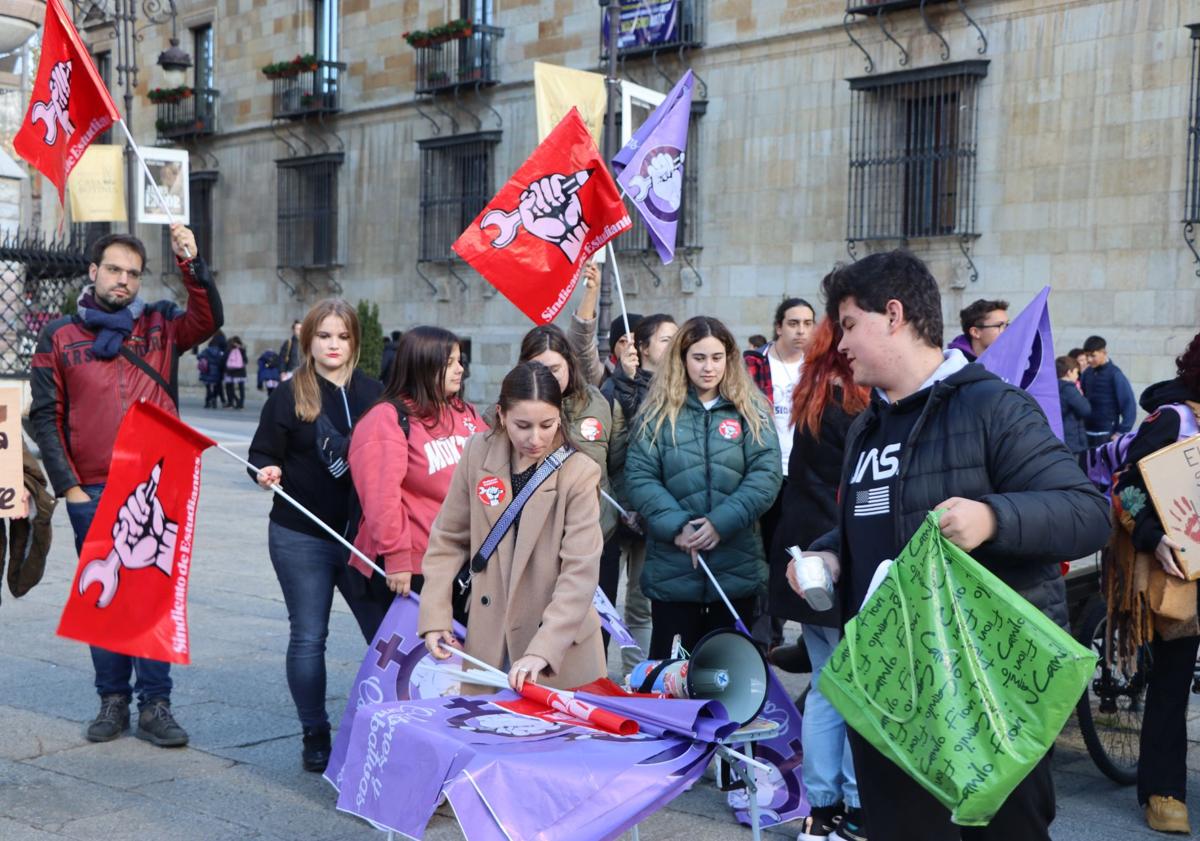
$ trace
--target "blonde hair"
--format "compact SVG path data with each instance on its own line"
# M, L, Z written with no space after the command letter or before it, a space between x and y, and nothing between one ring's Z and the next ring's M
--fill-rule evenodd
M640 412L640 434L648 434L652 443L656 441L664 423L669 424L674 441L676 421L687 397L690 384L686 368L686 357L691 346L706 338L715 338L722 343L726 353L725 372L718 387L720 395L729 401L745 420L756 443L761 443L763 431L767 428L769 407L763 394L750 377L735 339L726 326L716 318L697 316L685 322L675 336L663 366L655 375Z
M349 370L351 375L358 364L361 345L360 327L356 310L341 298L327 298L312 307L303 319L300 336L302 361L292 380L296 418L305 422L314 422L321 412L321 396L312 349L312 342L319 326L328 316L335 316L341 320L350 336Z

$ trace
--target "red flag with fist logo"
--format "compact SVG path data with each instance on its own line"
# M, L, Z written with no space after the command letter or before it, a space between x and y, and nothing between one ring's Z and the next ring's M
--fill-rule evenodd
M127 655L184 664L190 662L186 602L196 511L200 489L201 453L215 443L160 408L143 401L132 405L118 430L108 479L80 553L79 563L57 634Z
M569 300L586 261L615 236L630 228L632 223L617 188L577 110L573 107L452 246L455 251L534 322L545 325L554 319Z
M82 156L88 145L120 118L119 112L70 19L59 0L48 0L43 29L40 60L28 110L13 143L15 150L56 185L62 203L68 175Z

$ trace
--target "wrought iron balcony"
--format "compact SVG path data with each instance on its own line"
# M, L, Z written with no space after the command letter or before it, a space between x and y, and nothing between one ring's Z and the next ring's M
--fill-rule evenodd
M156 103L156 126L158 138L166 141L202 137L217 133L218 89L192 89L190 95L169 101L160 101Z
M667 51L678 51L703 45L705 26L705 0L614 0L619 3L621 23L617 43L618 57L627 58ZM608 60L608 22L607 9L601 11L600 43L601 61Z
M310 116L335 113L341 110L340 75L346 68L346 63L318 60L293 72L286 72L272 77L273 91L272 117L279 119L300 119Z
M885 12L929 6L954 2L956 0L847 0L846 13L865 15L873 15L881 11Z
M419 40L413 45L416 53L416 80L415 93L420 94L433 94L468 87L490 86L499 83L497 68L498 39L503 37L504 29L494 26L477 24L469 27L461 35L440 40Z

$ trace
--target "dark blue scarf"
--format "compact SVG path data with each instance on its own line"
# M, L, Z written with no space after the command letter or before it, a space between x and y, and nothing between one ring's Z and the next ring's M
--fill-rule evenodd
M146 303L139 297L135 297L127 306L111 312L100 308L94 297L94 290L88 288L78 301L78 312L85 325L97 334L92 347L93 356L100 359L110 359L115 357L125 339L131 334L135 321L143 312Z

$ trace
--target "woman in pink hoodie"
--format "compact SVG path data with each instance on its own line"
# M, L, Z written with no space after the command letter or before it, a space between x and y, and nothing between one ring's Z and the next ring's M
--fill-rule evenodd
M472 405L460 398L463 370L459 341L453 333L437 327L421 326L406 332L399 343L381 400L356 423L349 450L350 473L363 511L354 545L386 570L388 589L402 596L421 589L421 563L427 547L430 529L445 497L466 441L474 433L488 429ZM368 577L374 573L360 559L352 556L349 563Z

